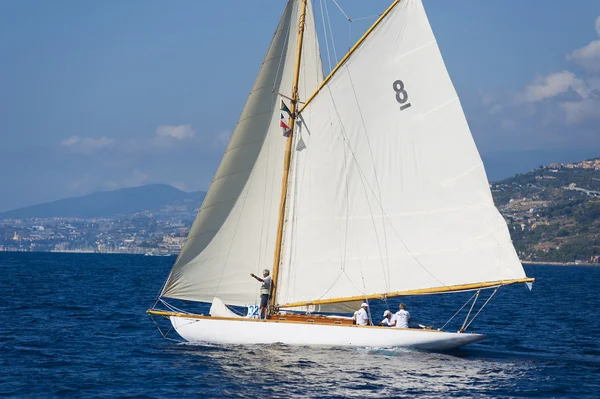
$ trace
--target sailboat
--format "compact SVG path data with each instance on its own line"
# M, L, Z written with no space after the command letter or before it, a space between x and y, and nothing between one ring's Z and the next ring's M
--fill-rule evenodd
M421 0L395 0L325 78L323 73L312 5L309 0L289 0L237 125L189 235L154 305L147 313L168 318L176 332L186 341L225 344L279 343L297 345L410 347L443 351L482 340L485 335L466 332L467 320L481 291L518 283L532 284L535 279L527 277L512 244L507 226L493 202L486 174L456 92L448 74ZM413 295L444 294L475 291L466 321L458 332L427 328L394 328L355 325L347 315L366 301ZM249 275L272 267L272 288L267 319L254 317L260 287ZM170 300L212 303L209 315L188 312L175 307ZM236 306L249 309L247 316L234 313ZM284 136L280 126L289 127Z

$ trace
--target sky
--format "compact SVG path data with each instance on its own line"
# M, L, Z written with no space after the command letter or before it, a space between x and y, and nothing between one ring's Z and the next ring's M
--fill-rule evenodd
M207 190L251 88L285 4L285 0L225 1L108 0L101 2L70 0L0 0L0 211L88 193L152 183L167 183L186 191ZM514 153L546 155L547 162L564 161L577 156L600 156L600 0L577 0L566 2L539 0L482 1L478 0L424 0L425 7L443 56L466 113L476 144L484 158L505 160L503 173L508 174ZM319 34L322 39L321 4L327 4L338 60L389 4L390 0L313 0ZM321 44L325 72L330 71L324 40ZM354 21L348 22L336 4Z

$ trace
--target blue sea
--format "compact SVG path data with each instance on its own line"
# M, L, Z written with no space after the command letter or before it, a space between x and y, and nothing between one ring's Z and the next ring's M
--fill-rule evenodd
M448 353L432 353L391 348L318 348L277 345L247 346L192 345L163 339L146 313L168 273L174 258L127 255L17 253L0 253L0 290L2 297L0 304L0 395L10 397L66 397L181 398L186 397L231 398L303 398L390 397L399 398L600 398L600 268L582 267L526 266L527 274L538 279L530 293L524 285L503 287L468 329L489 336L482 342ZM474 293L402 298L416 322L440 327ZM371 304L377 321L386 306L396 310L399 300ZM449 330L459 329L465 313L449 325Z

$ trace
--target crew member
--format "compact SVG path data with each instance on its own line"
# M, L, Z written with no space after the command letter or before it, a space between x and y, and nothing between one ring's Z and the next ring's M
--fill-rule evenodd
M258 281L262 283L260 290L260 294L261 302L260 300L259 318L263 319L263 313L266 319L267 315L268 304L271 292L272 280L270 276L270 271L266 268L263 272L263 278L258 277L254 273L250 273L250 276L254 278Z
M397 328L409 328L409 323L411 322L411 318L410 313L406 310L406 306L403 302L399 306L399 311L395 313L391 326L393 326Z
M371 325L368 314L367 310L369 305L366 303L362 303L361 305L361 309L360 309L354 313L353 319L355 320L356 325Z
M384 315L383 313L384 319L378 324L381 326L391 326L392 320L392 313L389 311L391 310L385 310Z

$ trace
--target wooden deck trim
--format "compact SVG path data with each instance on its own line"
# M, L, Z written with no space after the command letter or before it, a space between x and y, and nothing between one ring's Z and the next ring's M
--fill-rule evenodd
M146 314L160 316L167 318L172 317L176 317L192 319L214 320L231 321L265 323L307 324L314 325L323 325L341 327L364 328L377 328L391 330L405 330L424 332L431 332L435 333L440 332L446 332L441 330L434 330L410 328L400 328L380 326L364 326L352 324L338 324L334 321L340 321L339 319L322 316L310 315L307 319L316 320L313 322L308 322L287 320L269 319L230 318L226 317L216 317L204 315L182 313L167 311L162 311L154 309L148 309ZM331 319L330 323L320 319ZM282 318L290 315L281 315ZM293 315L296 316L305 316L303 315Z

